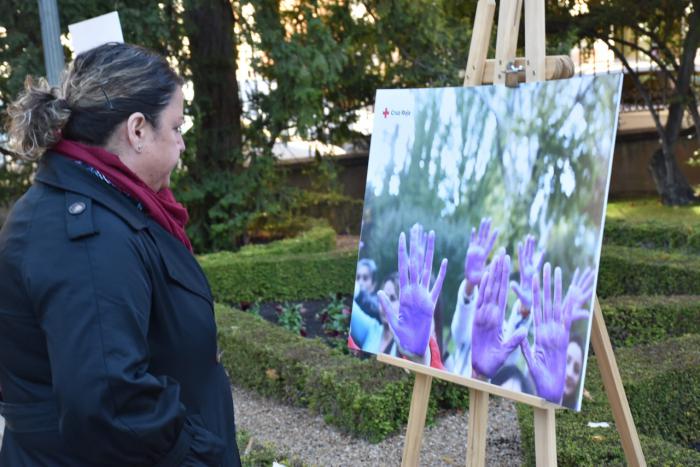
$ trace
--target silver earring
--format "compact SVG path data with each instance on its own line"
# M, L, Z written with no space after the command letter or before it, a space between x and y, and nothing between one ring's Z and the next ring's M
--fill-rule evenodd
M137 152L139 152L139 154L142 150L142 146L140 143L137 147Z

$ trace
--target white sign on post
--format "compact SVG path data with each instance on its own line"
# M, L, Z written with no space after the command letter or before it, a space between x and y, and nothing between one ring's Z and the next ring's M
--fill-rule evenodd
M108 42L124 42L122 31L118 15L116 11L110 13L69 25L68 28L70 33L74 56Z

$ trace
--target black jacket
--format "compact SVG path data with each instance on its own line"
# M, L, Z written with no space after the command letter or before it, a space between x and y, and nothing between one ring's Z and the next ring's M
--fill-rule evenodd
M0 412L7 420L0 458L1 466L235 466L240 464L235 438L233 407L229 381L217 358L216 333L211 292L206 278L190 251L139 209L134 202L78 164L53 152L42 158L34 184L15 205L0 232L0 384L4 400L0 405Z

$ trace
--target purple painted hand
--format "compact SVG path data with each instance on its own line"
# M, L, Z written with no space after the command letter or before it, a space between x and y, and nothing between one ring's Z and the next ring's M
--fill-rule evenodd
M490 232L491 224L491 219L487 218L481 220L481 222L478 233L472 228L471 236L465 260L465 278L467 281L468 292L475 286L479 285L486 269L486 261L491 251L498 236L498 228Z
M534 236L528 235L523 246L522 242L518 244L518 257L519 265L520 283L511 282L511 287L518 297L521 303L521 310L530 310L532 306L532 281L535 276L539 274L544 256L544 252L536 256L536 241Z
M542 301L539 285L539 277L534 277L532 285L534 321L535 323L535 335L534 354L526 338L521 343L521 348L527 364L534 381L539 396L554 403L560 403L564 388L566 364L566 352L569 334L565 322L565 305L562 299L562 281L560 268L555 268L554 289L554 296L552 300L551 277L551 267L548 262L544 267L543 276L544 300Z
M595 277L594 271L587 267L581 275L578 267L575 271L573 278L566 295L565 301L568 307L566 321L567 328L570 328L572 323L577 320L586 319L589 317L588 303L592 296Z
M427 236L419 224L415 224L411 229L410 256L407 252L405 233L400 233L398 248L398 265L400 289L398 309L392 305L386 294L382 290L377 294L386 315L389 326L401 352L410 357L419 359L424 356L428 346L435 308L445 276L447 264L447 259L442 260L438 275L431 291L429 286L434 252L435 234L432 230Z
M480 284L472 333L472 368L474 377L490 379L500 368L506 359L527 335L527 329L521 327L510 336L504 336L503 331L508 290L508 282L510 271L510 257L502 250L490 265L489 269L483 276Z

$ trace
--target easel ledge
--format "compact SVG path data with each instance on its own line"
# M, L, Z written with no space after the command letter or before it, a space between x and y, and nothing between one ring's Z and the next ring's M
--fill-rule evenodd
M496 385L486 382L457 375L444 370L437 369L405 359L398 358L385 354L378 354L377 359L379 362L386 363L411 371L415 373L450 382L476 390L506 398L529 405L533 407L544 409L556 409L561 407L540 397L524 393L518 393L508 390Z

